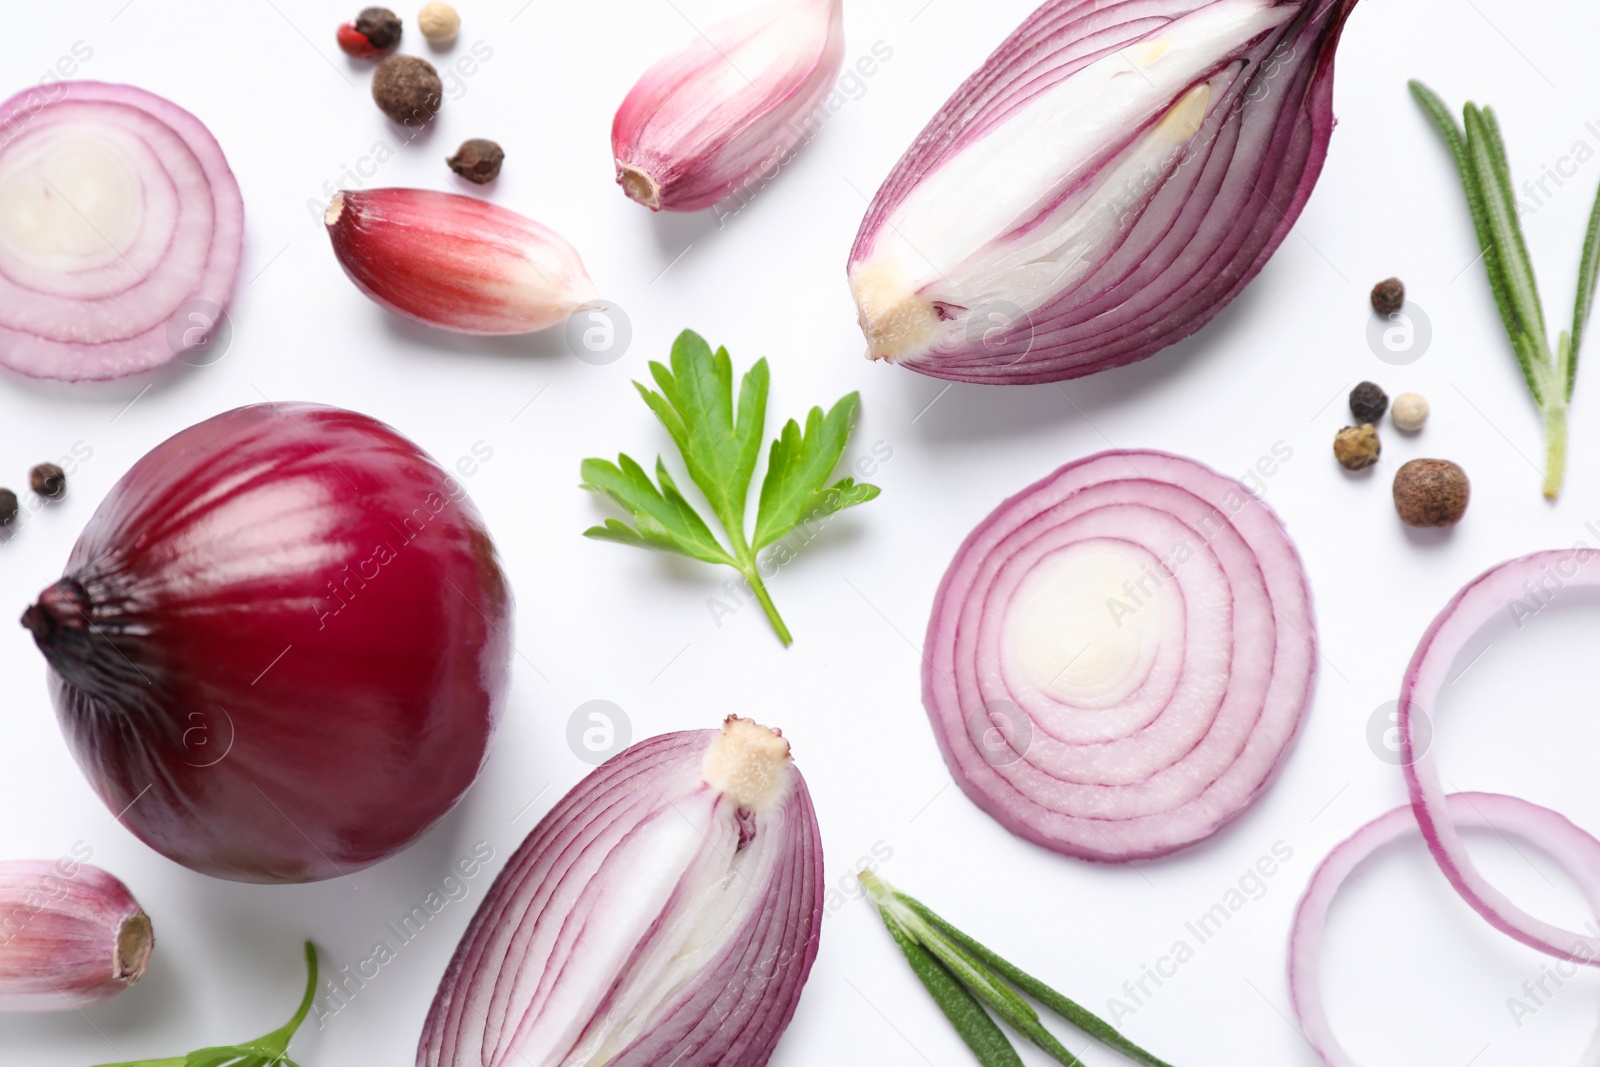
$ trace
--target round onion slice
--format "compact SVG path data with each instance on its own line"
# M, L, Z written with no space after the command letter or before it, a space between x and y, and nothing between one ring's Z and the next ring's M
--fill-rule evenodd
M242 250L243 208L239 188L218 144L200 120L169 101L136 87L76 81L29 89L0 104L0 364L28 376L73 381L117 378L154 368L180 356L199 363L231 293Z
M1428 745L1417 744L1421 730L1433 731L1432 714L1458 654L1496 616L1504 612L1520 623L1554 598L1600 584L1600 560L1592 549L1550 550L1511 560L1487 571L1461 590L1430 625L1412 658L1401 691L1398 714L1402 761L1413 808L1428 847L1455 890L1492 925L1527 945L1557 957L1581 963L1600 965L1600 939L1569 931L1534 917L1489 883L1467 852L1445 798L1443 782Z
M1191 460L1154 451L1107 452L1068 465L1005 502L966 539L937 592L925 646L924 698L940 747L956 779L975 802L1013 832L1062 854L1115 862L1165 854L1208 837L1241 813L1264 788L1296 732L1313 687L1317 646L1309 590L1297 552L1275 514L1242 484Z
M1418 829L1410 808L1402 806L1368 823L1335 848L1320 864L1297 908L1289 945L1289 978L1291 999L1306 1039L1328 1067L1359 1067L1333 1034L1322 1000L1319 970L1327 915L1332 901L1351 872L1378 849ZM1454 826L1492 829L1510 833L1536 845L1558 861L1577 882L1593 908L1600 914L1600 841L1555 812L1514 797L1485 793L1457 793L1441 799L1440 809L1447 810ZM1598 1032L1578 1062L1585 1067L1600 1064L1600 1036Z

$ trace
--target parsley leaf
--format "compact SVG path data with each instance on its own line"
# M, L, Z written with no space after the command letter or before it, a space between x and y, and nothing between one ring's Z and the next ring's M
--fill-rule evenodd
M840 399L825 415L819 406L810 410L804 430L792 418L771 445L752 538L747 536L746 507L763 440L770 373L764 358L742 377L735 401L732 362L725 348L713 351L702 337L686 329L673 344L669 367L653 362L649 366L656 390L635 382L640 395L669 432L695 485L699 488L727 539L724 544L678 489L661 458L657 458L655 482L641 465L624 453L617 460L587 459L581 464L582 488L607 497L627 511L632 524L613 518L584 532L590 538L678 553L706 562L734 567L743 575L785 646L793 640L766 591L757 562L758 553L804 523L809 531L843 509L872 500L880 489L847 477L828 484L850 437L859 403L857 392Z

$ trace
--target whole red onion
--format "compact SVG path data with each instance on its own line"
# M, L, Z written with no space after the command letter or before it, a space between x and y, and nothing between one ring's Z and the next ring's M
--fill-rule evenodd
M200 872L247 882L298 882L329 878L376 863L412 843L455 804L479 771L508 685L511 595L490 538L464 490L416 445L367 415L309 404L266 404L236 409L183 431L152 450L119 481L81 535L63 576L22 617L49 663L52 697L72 752L103 800L138 837L169 858Z

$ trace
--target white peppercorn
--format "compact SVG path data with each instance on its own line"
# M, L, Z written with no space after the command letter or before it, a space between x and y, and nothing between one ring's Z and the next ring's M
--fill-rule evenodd
M1396 428L1406 432L1414 432L1420 429L1427 420L1430 413L1429 404L1423 396L1414 392L1408 392L1399 395L1392 401L1391 416Z
M459 33L460 18L455 9L448 4L435 0L423 6L418 16L418 26L423 35L431 44L438 45L447 44L455 39Z

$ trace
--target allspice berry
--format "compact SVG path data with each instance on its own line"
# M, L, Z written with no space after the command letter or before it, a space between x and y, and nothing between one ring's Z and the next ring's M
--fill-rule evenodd
M1405 296L1405 287L1398 278L1391 277L1375 285L1371 293L1371 301L1374 311L1381 316L1387 317L1397 312L1403 307Z
M57 500L65 495L67 487L65 472L58 465L51 463L41 463L30 470L30 488L43 499Z
M492 180L499 174L505 155L503 150L495 141L479 138L464 141L453 157L447 158L447 163L453 172L461 177L478 184L484 184Z
M1393 485L1393 495L1397 513L1403 522L1413 527L1443 527L1455 525L1463 516L1470 500L1470 483L1463 469L1453 462L1434 459L1417 459L1404 464L1396 474Z
M1362 381L1349 394L1349 407L1358 423L1371 423L1375 424L1381 420L1389 405L1389 399L1381 387L1369 381Z
M1345 427L1337 433L1334 443L1334 453L1339 463L1347 470L1356 471L1365 469L1376 463L1381 452L1381 442L1373 425L1366 423L1358 427Z
M9 528L20 512L20 503L16 493L8 489L0 488L0 531Z
M442 102L442 82L435 68L425 60L413 56L391 55L380 62L374 75L372 87L373 97L379 108L392 120L406 126L423 126L439 112Z

